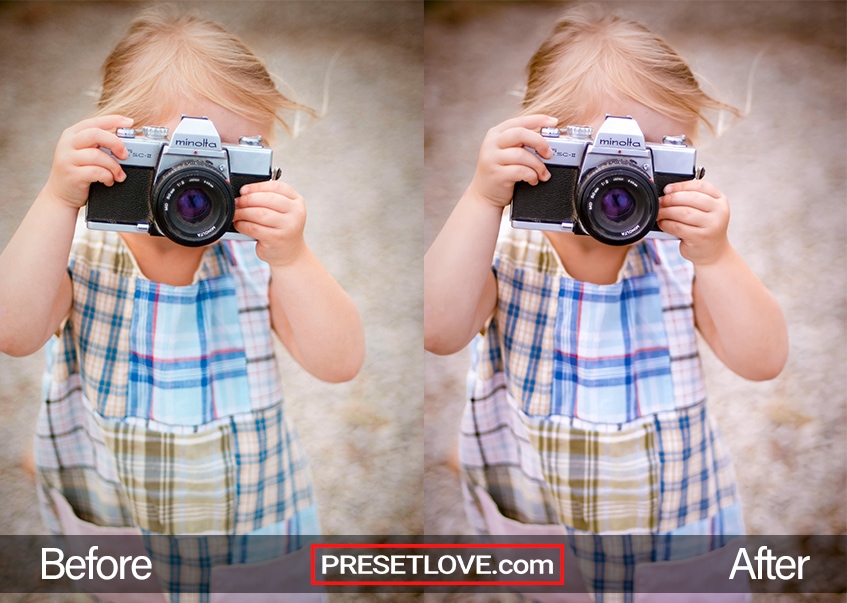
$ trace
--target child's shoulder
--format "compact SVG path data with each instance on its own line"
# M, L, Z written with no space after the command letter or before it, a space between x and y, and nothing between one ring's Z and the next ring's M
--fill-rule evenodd
M109 231L91 230L87 228L84 222L80 219L77 223L70 255L70 262L72 266L84 267L88 269L111 272L126 276L132 276L137 270L118 233Z
M495 263L500 265L507 264L517 269L522 269L548 273L557 273L559 268L555 252L542 231L518 229L513 228L505 218L501 225L495 253Z

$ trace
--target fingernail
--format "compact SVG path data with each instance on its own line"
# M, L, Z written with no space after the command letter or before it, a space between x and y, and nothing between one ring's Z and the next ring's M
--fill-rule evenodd
M670 194L668 193L672 192L673 185L671 184L669 184L664 187L663 192L666 194Z
M245 185L241 187L240 191L239 191L241 195L245 195L248 194L249 190L249 185Z
M547 181L551 178L551 175L549 171L545 170L545 171L542 175L541 180L546 182Z
M126 177L127 177L125 173L125 172L122 171L118 176L117 179L118 182L122 182L125 181Z

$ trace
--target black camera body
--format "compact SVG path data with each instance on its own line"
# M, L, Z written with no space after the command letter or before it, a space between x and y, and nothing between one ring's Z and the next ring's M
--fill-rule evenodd
M554 153L551 159L541 158L551 174L551 178L534 186L522 181L515 184L510 217L512 226L518 228L587 234L608 245L625 245L634 243L645 237L662 238L675 238L660 230L655 222L659 206L658 199L667 184L702 177L704 170L695 168L696 150L685 143L685 135L665 136L661 144L647 143L635 120L630 117L607 116L594 138L592 128L587 126L568 126L564 133L556 128L543 128L540 134L546 138Z
M157 126L144 126L140 137L135 129L118 129L117 134L125 143L129 156L123 160L115 158L122 166L127 176L125 180L108 187L100 183L93 183L90 187L86 211L86 222L89 229L141 233L166 237L186 247L208 245L221 238L253 240L237 231L231 224L240 187L250 183L269 180L278 175L272 173L272 150L263 146L260 136L242 136L237 145L223 144L217 131L209 119L184 116L168 140L168 128Z

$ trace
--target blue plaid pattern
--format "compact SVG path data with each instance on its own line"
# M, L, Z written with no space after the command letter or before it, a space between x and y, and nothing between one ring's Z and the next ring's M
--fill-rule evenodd
M247 535L225 537L217 536L202 536L167 538L146 531L142 533L143 543L151 559L156 576L172 602L187 601L209 602L213 570L220 566L242 564L256 564L278 559L309 544L315 537L303 534L309 534L309 526L315 526L317 520L314 506L291 517L280 528L281 536L265 537L268 532L262 531Z
M692 560L724 546L743 532L740 504L736 503L718 510L714 517L693 523L683 531L651 536L626 534L618 535L598 535L567 528L568 542L577 560L583 580L597 603L631 602L634 598L636 567L641 564L666 561ZM688 534L699 538L685 538ZM708 539L701 536L713 536Z
M651 272L612 285L602 286L562 279L558 294L558 308L554 336L555 351L552 395L550 414L573 416L592 422L623 423L674 406L674 401L669 352L664 330L658 278Z
M718 430L713 424L705 403L691 408L658 415L654 423L658 440L658 449L661 455L661 501L659 523L659 532L687 533L688 525L717 516L720 510L737 502L736 485L729 455ZM738 534L742 532L727 532Z
M678 254L678 242L646 240L630 248L617 284L598 286L568 278L543 232L514 230L506 226L501 232L493 268L498 284L498 303L493 318L471 346L472 364L468 379L469 402L463 418L460 445L465 500L471 524L482 533L489 530L473 491L483 487L506 518L527 524L557 524L578 537L576 553L587 582L601 601L603 590L631 590L635 562L664 560L669 556L670 534L743 534L735 480L728 454L707 411L705 389L696 338L691 291L694 268ZM634 534L654 535L653 539L626 540ZM616 533L621 541L606 537Z
M296 532L319 533L308 466L295 431L286 419L272 336L268 300L269 268L255 256L254 243L220 242L207 249L193 284L175 288L145 280L118 234L79 229L68 263L74 289L74 307L60 334L49 343L44 402L36 428L36 460L44 520L51 531L59 534L63 529L51 504L51 490L67 499L79 519L98 526L137 527L149 534L276 534L297 540Z
M174 287L143 280L138 281L134 295L135 308L130 335L128 416L150 418L167 424L186 425L203 424L220 417L251 410L245 351L238 316L234 279L229 274L183 287Z
M127 331L132 323L133 315L134 280L125 272L96 269L90 260L75 257L72 252L69 267L74 286L73 312L67 326L72 330L63 332L62 336L78 336L78 345L64 345L59 348L60 356L75 354L74 362L79 364L71 370L79 372L84 395L95 404L98 411L105 416L120 417L125 416L125 402L128 396L129 344ZM92 250L92 261L113 259L109 253L104 259L101 254ZM56 375L54 381L64 376Z
M694 405L706 399L694 333L691 291L692 267L671 248L676 242L643 242L629 250L623 270L625 277L613 285L597 285L572 280L563 273L541 232L531 236L502 238L494 265L499 297L495 320L502 337L503 366L509 391L527 414L538 416L563 415L594 423L624 423L655 412Z
M296 433L289 424L280 405L234 418L230 422L233 435L234 458L237 474L238 494L235 518L238 533L255 533L265 528L272 529L297 513L307 509L313 502L312 486L306 458Z

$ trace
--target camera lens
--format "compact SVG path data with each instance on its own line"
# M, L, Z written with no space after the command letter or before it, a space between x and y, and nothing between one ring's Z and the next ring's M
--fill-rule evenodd
M629 191L623 188L613 188L606 191L600 200L600 210L608 221L616 223L624 222L635 210L636 201Z
M162 174L156 184L151 201L155 220L160 231L171 240L186 246L198 246L213 243L225 234L230 227L234 209L234 199L229 184L219 172L205 161L188 161L174 167Z
M190 223L198 223L205 219L211 213L212 203L209 197L202 189L196 188L193 188L182 191L176 201L176 210L181 220Z
M614 245L624 245L634 243L646 236L653 226L658 212L658 198L655 188L645 172L627 160L612 160L598 166L587 172L581 180L577 194L577 205L576 209L579 223L585 232L603 243Z

